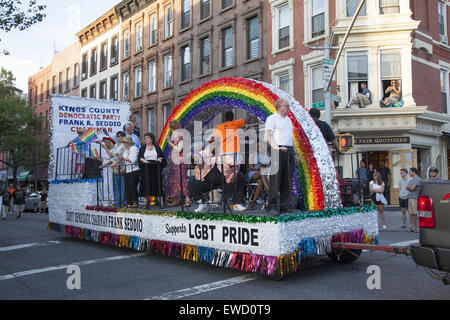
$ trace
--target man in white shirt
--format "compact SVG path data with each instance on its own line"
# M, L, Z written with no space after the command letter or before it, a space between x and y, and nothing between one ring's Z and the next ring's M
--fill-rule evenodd
M134 126L132 122L128 122L126 123L125 124L125 130L126 136L130 136L132 139L137 148L140 149L140 142L139 138L134 132Z
M288 114L290 110L290 103L285 99L280 99L275 103L276 112L267 118L265 126L266 134L266 138L271 148L272 155L271 159L274 159L274 152L278 153L278 167L276 172L271 170L269 178L269 208L271 215L275 214L275 208L279 209L279 212L285 212L289 209L292 186L293 174L294 167L297 160L294 150L293 130L293 126ZM272 161L272 167L277 164Z
M401 228L404 229L406 228L406 216L408 205L409 196L409 192L410 191L406 190L406 186L409 184L408 173L407 169L402 169L400 170L400 174L401 178L399 181L399 186L400 190L399 197L399 204L402 211L402 223Z

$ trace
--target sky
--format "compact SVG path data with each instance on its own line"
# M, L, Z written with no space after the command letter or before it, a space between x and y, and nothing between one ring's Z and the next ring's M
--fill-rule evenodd
M4 48L11 54L7 56L0 54L0 66L12 71L13 74L16 79L16 87L27 93L28 91L28 77L32 75L50 63L54 53L54 48L59 51L62 51L78 40L75 34L96 19L120 2L120 0L39 0L37 2L48 6L45 10L46 16L42 22L39 22L28 29L22 31L16 30L6 33L0 31L0 53Z

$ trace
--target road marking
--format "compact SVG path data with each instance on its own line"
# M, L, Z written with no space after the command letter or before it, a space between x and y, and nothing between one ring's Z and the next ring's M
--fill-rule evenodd
M149 299L144 300L173 300L180 299L191 296L196 295L207 292L224 288L255 280L257 279L256 275L252 274L248 274L250 275L246 275L228 279L211 283L197 286L190 288L180 290L163 294L159 296L155 296Z
M35 247L39 247L46 246L54 244L59 244L62 242L58 241L48 241L50 242L42 243L33 243L18 245L6 247L0 247L0 252L12 251L22 249L30 248Z
M70 263L57 266L54 266L36 269L19 272L11 274L5 275L0 276L0 281L12 279L26 276L31 275L42 273L64 269L66 269L70 266L74 265L81 266L116 261L129 259L144 256L149 254L147 253L138 253L136 254L126 255L110 257L106 258L89 260L85 261Z
M419 240L417 239L415 240L413 240L401 242L391 244L388 246L408 246L410 245L419 243Z

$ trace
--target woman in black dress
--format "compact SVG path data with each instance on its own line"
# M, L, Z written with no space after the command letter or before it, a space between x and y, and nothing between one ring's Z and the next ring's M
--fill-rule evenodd
M159 206L164 209L164 206L162 184L162 170L167 164L163 153L159 146L155 142L155 136L151 133L144 134L144 142L139 151L138 157L141 170L140 192L140 196L145 197L145 205L147 209L150 205L150 201L149 197L153 196L158 198Z

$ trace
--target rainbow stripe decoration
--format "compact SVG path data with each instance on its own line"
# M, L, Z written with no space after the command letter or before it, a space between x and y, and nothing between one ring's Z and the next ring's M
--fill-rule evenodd
M79 154L79 151L75 143L72 143L71 149L72 153Z
M84 132L81 136L74 139L84 143L89 144L96 140L98 140L98 138L93 128L90 128Z
M329 208L342 206L340 199L339 186L335 165L322 134L306 110L292 97L280 89L266 83L242 78L222 78L205 83L186 96L180 104L174 108L160 136L159 145L167 156L170 150L167 143L170 134L169 121L174 120L179 120L183 128L200 112L211 107L229 106L245 110L265 123L268 116L275 112L275 102L282 97L291 101L291 111L289 115L294 127L294 141L299 161L296 178L294 176L294 189L303 195L306 210L319 211Z
M91 157L95 157L98 158L100 157L99 154L98 150L94 148L92 148L91 150L90 148Z

